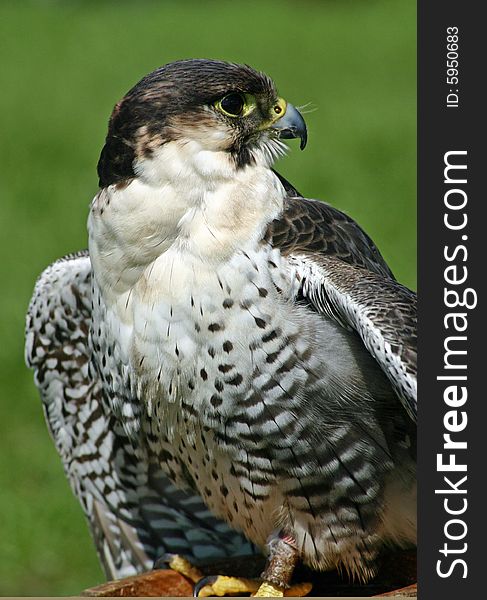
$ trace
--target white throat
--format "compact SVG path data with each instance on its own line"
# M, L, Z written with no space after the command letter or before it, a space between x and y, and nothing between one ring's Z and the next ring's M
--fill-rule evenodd
M143 276L147 278L155 262L164 261L164 256L171 256L172 263L176 252L180 263L190 261L193 268L214 268L230 259L237 251L253 245L260 239L267 224L282 211L285 190L271 169L266 158L254 165L237 170L228 153L208 150L201 143L194 141L172 141L154 151L150 158L140 160L133 166L138 177L125 186L112 185L100 191L93 201L88 222L90 254L97 282L106 300L124 294Z

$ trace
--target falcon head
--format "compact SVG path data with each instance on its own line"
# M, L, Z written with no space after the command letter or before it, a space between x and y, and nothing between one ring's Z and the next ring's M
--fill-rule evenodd
M115 107L110 119L108 132L98 165L100 187L129 181L138 175L149 161L156 161L162 150L172 144L185 149L186 157L208 151L237 170L253 164L269 165L287 149L281 139L300 137L302 150L306 146L307 134L305 122L295 107L278 96L274 83L268 76L247 66L207 59L193 59L170 63L145 76Z

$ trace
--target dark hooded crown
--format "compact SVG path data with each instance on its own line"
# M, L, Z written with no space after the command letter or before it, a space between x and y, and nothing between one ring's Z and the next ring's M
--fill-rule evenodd
M134 161L141 152L139 141L142 130L145 138L159 145L172 139L174 134L168 125L172 118L182 115L187 115L186 123L192 118L229 92L244 92L256 95L276 96L276 90L270 78L246 65L241 65L214 60L200 59L193 59L170 63L150 73L135 85L115 107L110 118L108 132L98 164L99 186L103 187L125 181L135 176L133 168ZM154 143L145 145L143 152L148 153L154 148Z

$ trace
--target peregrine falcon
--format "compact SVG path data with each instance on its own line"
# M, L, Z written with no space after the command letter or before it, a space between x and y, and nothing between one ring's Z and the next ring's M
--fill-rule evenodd
M287 148L282 139L299 137L303 149L308 135L300 111L279 96L272 79L248 66L199 58L169 63L146 76L114 107L98 165L99 187L88 216L89 250L63 257L45 270L37 282L27 315L26 356L40 391L46 420L73 490L82 505L108 578L116 578L149 570L160 555L171 552L199 559L264 551L269 555L263 578L277 593L288 585L297 560L317 570L339 568L365 580L375 574L377 557L384 546L415 546L416 295L397 282L373 242L350 217L323 202L305 198L271 167Z

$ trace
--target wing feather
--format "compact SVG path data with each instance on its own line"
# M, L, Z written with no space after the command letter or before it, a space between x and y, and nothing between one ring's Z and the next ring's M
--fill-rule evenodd
M371 239L354 220L344 213L329 205L320 201L289 195L286 200L283 213L276 219L270 223L263 239L280 250L283 255L288 255L299 252L308 252L321 255L334 256L349 264L360 266L388 278L394 278L392 273L379 251ZM284 186L288 194L295 193L294 188L281 177Z
M394 280L392 273L372 240L353 219L327 204L295 195L296 190L280 177L288 195L282 215L270 224L264 239L280 251L288 260L301 282L296 296L305 300L317 311L336 321L345 328L357 331L365 346L377 361L388 378L409 416L416 422L417 404L417 379L416 294Z
M91 320L91 265L87 251L62 258L46 269L37 282L27 316L26 339L26 362L34 371L35 382L40 392L46 422L72 488L84 511L103 567L108 578L113 579L136 574L152 568L154 560L167 552L178 552L198 559L253 553L255 549L244 538L211 515L199 496L178 490L140 448L134 447L109 409L95 370L90 368L91 353L89 335Z
M389 379L396 393L412 420L416 421L417 407L417 376L416 295L408 289L395 281L359 267L345 263L334 257L302 255L294 255L291 261L294 265L301 280L301 293L316 310L336 320L343 326L357 331L367 349L377 361Z

